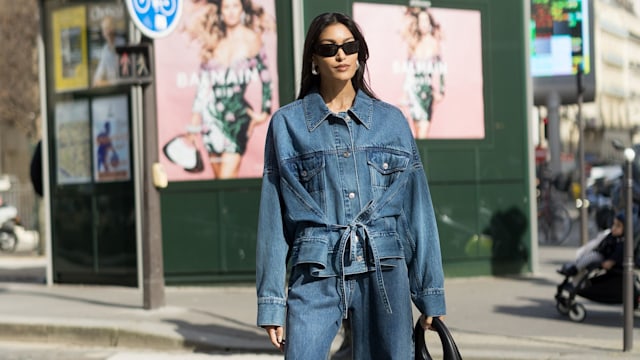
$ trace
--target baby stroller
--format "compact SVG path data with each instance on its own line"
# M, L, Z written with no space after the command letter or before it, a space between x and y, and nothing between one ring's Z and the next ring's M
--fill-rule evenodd
M572 277L576 274L575 267L564 266L557 272L565 276L563 280L557 287L557 291L555 295L556 304L556 308L559 313L563 315L568 315L572 321L581 322L586 318L586 310L583 304L576 301L577 296L600 303L609 304L623 304L623 272L621 268L614 268L610 270L605 270L597 266L592 267L587 269L588 273L575 286L572 282ZM636 274L634 274L634 309L637 309L640 296L640 280Z

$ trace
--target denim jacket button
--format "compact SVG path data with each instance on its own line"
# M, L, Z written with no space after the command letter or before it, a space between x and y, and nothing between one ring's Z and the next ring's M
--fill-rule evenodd
M304 169L301 173L302 176L305 177L307 176L307 171L304 171Z
M385 162L382 166L384 170L387 170L389 168L389 164Z
M355 198L355 194L356 193L352 192L348 194L348 196L350 199L354 199Z
M363 256L357 256L356 259L358 262L362 262L363 260Z
M345 151L343 154L344 157L347 158L350 156L350 152L349 151Z

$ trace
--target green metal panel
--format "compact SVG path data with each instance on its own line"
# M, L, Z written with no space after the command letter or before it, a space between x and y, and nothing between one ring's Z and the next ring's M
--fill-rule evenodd
M259 202L260 179L246 179L229 181L207 181L172 183L162 192L161 203L163 211L163 241L165 276L167 283L186 283L244 281L252 281L255 276L255 241L257 225L257 210Z
M528 180L527 77L526 65L524 2L509 0L433 0L431 6L480 10L482 26L485 138L476 140L419 140L418 144L429 180L441 238L446 276L462 276L513 273L529 270L530 245ZM242 180L172 183L162 192L163 228L166 280L173 283L196 282L253 281L255 254L254 244L257 222L260 180ZM292 17L290 2L277 1L280 92L280 100L283 105L295 98L292 44ZM302 1L305 29L318 13L330 11L350 13L354 1L336 0L312 1ZM407 5L409 1L375 0L368 3Z
M221 206L221 219L223 224L229 224L221 228L221 239L224 239L222 250L223 258L224 271L233 272L240 272L253 274L255 270L256 257L255 250L255 241L257 234L258 217L256 216L258 211L260 194L259 188L242 188L224 192L221 197L223 206Z
M477 222L477 192L474 186L462 184L436 185L431 185L432 199L436 213L441 241L441 246L443 258L445 262L469 259L477 255L475 251L467 252L468 241L475 235L479 233L479 225Z
M170 209L170 215L163 216L162 225L164 260L165 271L168 278L172 274L184 274L210 272L219 272L221 268L221 257L218 250L220 238L218 234L220 226L212 226L220 223L218 193L213 191L206 192L187 189L181 191L174 189L180 185L171 184L167 191L163 192L161 200L161 206L165 213Z

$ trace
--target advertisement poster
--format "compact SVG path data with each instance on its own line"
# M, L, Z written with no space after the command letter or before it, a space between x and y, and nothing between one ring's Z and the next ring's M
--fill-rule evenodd
M86 183L91 181L91 152L89 108L89 104L88 100L74 100L76 101L58 102L55 107L55 124L57 171L57 184L63 184Z
M128 100L126 95L111 96L96 98L91 102L91 108L93 123L93 130L92 132L94 144L93 149L93 159L94 169L93 174L95 182L120 181L130 180L129 121L128 115L129 113Z
M85 10L85 6L75 6L54 11L52 15L52 28L54 58L55 86L56 92L83 89L88 86L87 42L87 32Z
M279 107L278 88L275 0L255 0L251 1L231 0L208 1L186 0L179 26L170 36L155 40L155 58L158 134L160 161L164 166L170 181L261 177L262 173L265 136L270 115Z
M363 3L353 3L354 18L361 27L368 44L370 57L367 63L372 89L381 99L397 106L403 110L417 139L481 139L485 138L481 28L480 10L469 10Z
M88 21L89 53L90 58L89 62L91 86L96 87L114 84L117 80L120 66L115 47L125 45L127 41L127 31L126 10L123 4L115 4L104 3L88 5Z

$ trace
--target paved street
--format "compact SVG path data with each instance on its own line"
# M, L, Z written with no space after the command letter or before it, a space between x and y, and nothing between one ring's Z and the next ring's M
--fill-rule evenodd
M4 342L0 341L0 360L211 360L215 359L224 360L275 360L283 357L275 355L253 354L208 354L188 353L184 351L161 352L151 351L132 350L113 348L96 348L72 346L65 344L58 343L54 344L38 344L19 342Z
M278 359L262 330L255 326L255 290L251 284L221 287L166 287L166 307L150 311L141 309L142 296L139 289L103 286L43 285L45 259L23 254L12 256L0 255L0 339L16 343L0 343L0 359L103 360L172 359ZM579 242L579 227L576 222L571 239L563 246L541 246L538 250L538 267L536 273L523 276L448 278L446 283L448 314L446 320L466 359L527 359L640 359L640 313L636 313L634 335L636 342L632 353L622 353L623 313L621 305L603 305L579 298L588 313L583 323L576 323L559 314L555 307L554 292L562 277L554 271L563 263L573 259ZM434 356L440 352L438 345L433 345ZM74 345L82 344L91 348L78 348ZM243 355L228 355L229 350ZM431 344L438 343L432 336Z

